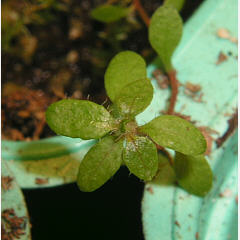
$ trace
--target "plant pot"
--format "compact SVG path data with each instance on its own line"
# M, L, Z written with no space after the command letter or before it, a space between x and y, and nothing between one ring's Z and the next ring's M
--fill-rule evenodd
M237 0L206 0L185 26L182 41L174 56L173 62L178 72L178 80L183 84L189 82L201 85L203 94L202 102L195 102L188 97L181 86L176 107L177 113L183 109L182 114L191 116L191 120L195 120L197 126L206 126L214 130L212 137L216 139L224 134L229 126L228 120L235 111L237 106L237 45L229 40L218 38L217 33L220 28L228 29L232 36L237 37ZM142 217L145 240L196 239L208 240L213 239L237 239L237 133L234 133L219 149L214 140L208 159L214 174L214 181L212 191L202 198L189 194L174 183L170 171L165 174L166 181L146 183L142 203ZM220 52L226 54L230 53L226 61L216 64ZM165 101L164 93L160 95L159 103ZM150 111L143 113L142 118L149 117ZM160 108L155 104L152 111Z
M1 211L1 228L2 232L1 233L2 239L12 239L11 235L14 236L18 239L25 240L30 240L31 238L30 230L31 226L30 225L28 212L22 192L15 180L14 176L8 168L4 160L1 165L1 187L2 191L1 196L1 204L2 202Z
M27 188L50 187L73 182L75 181L80 161L91 146L93 146L95 142L94 140L84 141L80 139L75 139L59 136L57 136L41 140L28 142L18 141L20 142L12 141L2 141L2 157L5 161L13 173L18 183L21 188Z

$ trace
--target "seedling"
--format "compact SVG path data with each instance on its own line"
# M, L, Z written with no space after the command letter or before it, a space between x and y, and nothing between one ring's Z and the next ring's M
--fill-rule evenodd
M210 190L212 183L212 171L203 155L206 150L206 143L205 139L199 130L186 120L173 115L177 94L177 84L176 73L171 62L172 55L181 38L182 32L182 21L176 9L180 10L184 1L180 1L169 0L156 10L149 22L145 17L145 22L149 27L149 42L158 54L171 81L172 95L168 111L168 115L159 116L143 126L138 126L135 117L146 109L151 102L153 95L153 89L151 83L146 74L146 65L144 59L139 55L131 51L121 52L112 59L105 73L105 87L112 104L106 109L102 106L86 100L65 99L51 105L47 110L46 118L50 128L58 134L85 139L99 139L98 143L86 154L80 165L77 181L80 190L90 192L99 188L114 175L121 165L126 165L131 173L144 181L151 181L156 175L158 171L158 154L157 149L169 148L175 150L175 158L172 164L179 184L189 192L203 197ZM119 6L103 5L91 12L94 18L107 23L112 21L116 21L128 14L128 9ZM141 8L140 1L133 1L137 10Z
M141 4L140 0L133 0L131 5L129 7L128 5L128 1L121 1L120 3L116 4L111 4L107 3L99 6L92 10L91 13L91 17L98 21L105 23L115 22L116 21L120 20L120 19L128 16L131 12L132 11L136 10L139 14L142 19L145 23L148 26L150 21L144 9ZM164 3L165 6L169 6L174 8L178 11L182 11L181 10L185 2L185 0L165 0Z
M93 18L99 21L106 23L117 21L122 18L126 17L130 11L130 9L125 7L120 6L116 6L107 4L103 5L102 5L92 10L91 15Z
M191 193L203 196L210 190L212 183L212 172L207 162L202 154L206 151L206 143L205 139L201 133L194 125L183 119L173 115L165 115L157 117L145 125L139 126L134 118L140 113L143 112L152 101L153 93L153 88L149 79L147 78L145 61L141 56L131 51L125 51L116 55L111 61L107 69L104 78L106 91L112 103L107 110L102 106L87 100L83 100L65 99L52 104L48 109L46 113L46 119L51 129L58 134L70 137L85 139L98 139L98 143L90 149L83 159L80 165L77 180L80 190L87 192L93 191L99 188L113 176L122 165L126 165L131 173L135 175L140 179L144 181L152 181L158 170L158 159L157 146L169 148L176 151L174 165L173 165L179 184L184 188Z
M180 40L182 35L182 20L178 12L182 9L185 1L183 0L165 0L163 5L156 10L153 15L150 19L141 4L139 0L134 0L132 9L131 7L111 5L102 5L95 9L91 13L92 17L97 20L106 23L113 22L118 20L128 15L131 9L137 10L142 19L146 25L149 29L149 39L150 43L153 48L158 54L162 62L163 67L169 78L172 90L172 93L169 107L167 111L168 114L174 114L174 110L177 99L178 89L178 81L176 76L176 72L171 62L172 55Z

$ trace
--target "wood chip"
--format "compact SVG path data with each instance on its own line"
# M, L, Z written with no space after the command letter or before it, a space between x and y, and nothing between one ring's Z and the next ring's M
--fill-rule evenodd
M230 34L228 30L224 28L220 28L219 30L218 28L217 35L219 38L228 39L230 38Z
M175 225L177 225L180 229L181 226L179 222L177 221L175 221Z
M2 211L1 218L2 219L1 224L1 239L4 240L11 240L20 239L22 235L26 234L25 233L26 221L26 217L20 217L16 216L14 209L10 208L12 209L6 209Z
M79 55L77 51L75 50L71 50L67 55L66 59L68 63L76 63L78 61L79 57Z
M222 135L224 136L222 136L217 139L216 140L217 148L221 147L223 143L227 140L229 136L231 136L237 127L238 125L238 110L237 108L232 116L228 121L228 127L227 131Z
M203 102L202 98L204 94L201 92L200 92L202 88L201 85L197 84L193 84L193 83L188 82L184 85L183 86L185 87L184 92L184 94L190 97L193 101L198 102Z
M234 37L230 37L229 40L233 43L238 44L238 39Z
M230 31L224 28L220 28L219 30L218 28L217 35L218 37L224 39L226 39L232 42L233 43L238 44L238 39L235 37L231 36L230 32L228 32Z
M152 73L157 82L158 86L162 89L165 89L169 87L170 83L170 82L167 76L163 74L163 72L159 69L155 69L157 70L153 71L153 73Z
M13 178L9 176L2 176L1 179L1 186L4 191L6 191L10 189L11 189L12 185Z
M48 96L43 91L30 89L26 87L21 86L11 83L5 83L4 88L8 94L2 97L2 116L4 116L2 123L4 125L3 130L3 136L5 139L18 140L24 140L28 137L35 140L39 139L42 132L46 124L45 119L45 112L48 106L54 101L59 100ZM8 121L13 121L12 125L8 126ZM13 128L20 125L19 129Z
M150 194L154 194L152 187L148 186L150 187L147 187L146 189Z
M7 135L11 136L11 140L17 141L18 140L22 141L23 139L24 141L24 136L19 130L15 129L10 129L9 128L8 133Z
M185 88L192 92L192 93L196 93L200 91L202 89L201 85L197 84L193 84L193 83L188 82L185 84Z
M232 196L232 192L231 189L225 189L224 192L220 193L219 196L224 198L224 197L228 198Z
M220 52L218 56L218 61L217 59L216 65L218 65L227 60L228 59L227 55L226 55L222 52Z
M39 185L43 185L48 183L48 179L46 178L47 179L41 178L36 178L35 181L35 183Z

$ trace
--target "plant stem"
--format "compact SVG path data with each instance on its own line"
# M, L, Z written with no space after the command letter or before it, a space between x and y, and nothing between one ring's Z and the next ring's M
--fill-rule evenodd
M177 98L178 90L178 81L176 77L176 72L175 70L171 70L168 74L169 80L170 80L170 84L172 89L172 91L169 108L167 112L167 114L172 115L174 114L174 110ZM140 1L141 0L133 0L133 3L134 7L138 12L140 16L146 25L148 27L150 23L150 19L142 5Z
M221 147L222 145L234 131L237 128L238 124L238 109L236 109L234 114L233 115L228 121L228 128L226 132L225 132L223 136L220 137L216 140L217 148Z
M175 70L171 70L168 74L168 75L170 82L170 83L172 90L170 101L170 104L168 109L167 114L172 115L174 114L174 110L177 98L178 90L178 81L176 77L176 72Z
M174 114L174 109L177 98L178 90L178 81L176 77L176 72L175 70L171 70L168 74L169 80L170 80L170 84L172 89L172 91L169 108L167 112L167 114L172 115ZM141 0L133 0L133 3L134 7L138 12L140 16L146 25L148 27L150 23L150 19L142 5L140 1Z
M138 12L143 21L147 27L148 27L150 23L150 19L148 15L142 5L140 1L141 0L133 0L133 4L135 8Z

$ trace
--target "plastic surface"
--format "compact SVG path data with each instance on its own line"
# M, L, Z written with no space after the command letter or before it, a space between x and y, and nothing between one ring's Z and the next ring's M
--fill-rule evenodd
M13 173L17 181L21 188L36 188L56 186L67 183L74 182L76 179L79 164L82 159L91 146L93 146L96 141L92 140L86 141L80 139L58 136L42 140L28 142L2 141L2 159L6 160L6 163Z
M228 29L232 37L237 37L237 0L206 0L185 26L183 39L174 56L173 62L178 72L177 77L182 84L189 82L202 85L202 102L196 102L187 95L183 86L180 87L176 111L191 116L191 120L195 120L198 127L203 126L211 128L214 134L210 134L215 140L224 134L228 127L228 120L235 111L237 106L237 45L228 40L217 38L218 29L223 28ZM214 173L214 183L211 192L204 198L197 197L172 184L164 185L150 183L146 184L142 204L142 216L145 240L174 240L179 239L190 240L195 239L208 240L219 239L217 240L237 239L237 132L218 149L213 141L212 151L208 159ZM164 109L165 102L169 96L169 90L160 90L154 80L155 93L154 100L149 108L138 117L141 124L159 115L159 109ZM217 65L218 57L221 51L228 56L227 60ZM152 71L156 68L153 64Z
M2 184L1 191L2 189L1 202L2 204L1 209L2 215L1 219L2 229L2 240L5 236L7 240L8 239L13 239L12 237L7 238L8 233L17 236L14 239L27 240L31 240L30 227L29 217L25 202L24 197L21 190L17 184L12 174L5 163L4 160L1 165L1 170ZM7 179L11 179L7 185L7 181L3 179ZM18 226L17 221L22 223Z

